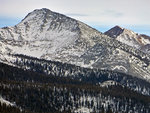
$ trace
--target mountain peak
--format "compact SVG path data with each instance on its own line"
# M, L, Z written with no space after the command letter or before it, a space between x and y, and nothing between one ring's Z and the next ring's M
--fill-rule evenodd
M146 35L135 33L134 31L124 28L123 28L119 26L116 26L114 27L109 30L105 32L105 34L113 38L114 38L119 41L133 47L138 48L136 49L143 48L142 46L144 46L150 43L150 37Z
M35 9L35 10L31 12L31 14L36 13L36 14L41 13L45 14L46 13L52 13L52 11L51 10L46 8L41 8L43 9Z
M36 9L33 11L27 14L27 16L21 21L27 21L31 19L34 19L32 18L36 16L37 17L38 17L42 15L44 15L49 14L49 15L53 13L52 11L46 8L41 8L43 9Z
M45 8L41 8L43 9L36 9L33 11L47 11L45 12L50 11L52 10Z
M125 29L117 25L116 26L105 32L105 34L111 37L115 38L121 34L124 30Z
M125 29L121 27L122 26L116 25L116 26L112 28L114 29L123 29L121 30Z

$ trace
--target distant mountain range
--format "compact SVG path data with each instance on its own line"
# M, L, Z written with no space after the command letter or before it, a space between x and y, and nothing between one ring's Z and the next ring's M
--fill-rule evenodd
M130 110L133 112L145 112L150 110L147 106L149 106L150 92L150 56L149 52L150 42L150 37L145 35L141 35L127 29L116 26L104 33L102 33L91 27L79 21L61 14L57 13L45 8L41 9L37 9L30 13L18 24L12 27L5 27L0 29L0 62L1 67L0 74L1 80L2 96L3 100L13 101L17 100L17 105L28 111L36 112L41 112L38 106L38 100L32 107L28 105L28 101L23 102L21 98L26 101L25 97L29 99L31 104L34 100L31 99L32 95L36 100L36 97L40 96L39 100L43 105L42 111L47 107L49 107L46 112L53 109L58 110L57 112L63 111L70 112L68 111L77 112L82 111L82 109L95 112L102 112L102 108L108 111L121 112L129 112ZM80 94L72 95L76 90L69 89L73 87L78 90L85 89L86 85L90 87L100 87L105 93L102 97L100 92L96 90L93 91L94 96L90 93L91 89L87 91L87 95L86 95L84 91ZM91 98L100 99L110 102L102 104L98 107L99 103L92 104ZM12 97L10 92L16 93L19 88L22 90L18 93L24 93L24 99L19 94L19 97ZM131 95L134 108L138 106L135 101L139 102L140 107L137 111L130 106L130 97ZM117 88L114 94L109 98L110 95L109 90L113 92L110 87ZM145 98L143 103L136 99L134 101L134 95L140 99ZM6 93L4 85L8 86L9 95ZM132 95L125 94L125 100L123 94L126 91L132 93ZM30 88L39 93L35 94L30 92ZM52 95L45 96L47 91L51 91ZM122 89L122 93L117 96L116 92ZM86 98L88 102L87 103L84 97L88 95L90 95L89 99ZM62 101L67 103L63 106L60 104ZM118 99L115 101L110 101L114 98ZM47 99L51 100L53 104L47 101ZM119 106L112 109L111 104L113 106ZM121 104L124 100L127 104ZM62 98L57 100L58 96ZM65 94L65 86L67 89ZM44 88L43 91L40 87ZM61 89L61 95L59 92ZM54 93L57 93L56 97ZM67 98L69 94L71 96ZM116 104L117 100L119 104ZM106 96L107 99L103 98ZM62 79L62 81L58 79ZM7 95L5 99L5 95Z

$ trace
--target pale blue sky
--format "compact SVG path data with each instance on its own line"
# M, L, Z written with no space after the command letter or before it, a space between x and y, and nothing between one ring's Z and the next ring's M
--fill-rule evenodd
M46 8L56 12L62 13L66 15L79 20L103 32L107 30L116 25L127 28L139 33L143 33L149 35L150 35L150 7L149 9L150 0L0 0L0 27L11 26L13 26L21 21L27 14L35 9Z

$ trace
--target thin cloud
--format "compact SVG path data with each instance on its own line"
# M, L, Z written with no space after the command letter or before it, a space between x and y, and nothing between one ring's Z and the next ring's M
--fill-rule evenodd
M76 13L68 13L64 15L72 16L83 17L91 16L89 15Z
M101 13L101 15L114 17L122 17L124 14L120 12L113 10L105 10L105 11Z

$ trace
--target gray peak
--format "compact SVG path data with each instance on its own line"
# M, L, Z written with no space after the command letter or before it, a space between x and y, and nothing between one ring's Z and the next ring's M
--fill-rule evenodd
M30 14L38 13L36 14L40 13L44 13L42 14L48 13L52 13L54 11L50 11L52 10L45 8L41 8L43 9L36 9L29 13Z
M32 12L41 11L46 12L50 12L52 10L45 8L41 8L43 9L36 9Z
M115 38L121 34L124 30L125 29L121 27L117 25L118 26L116 26L105 32L105 34L111 37Z
M125 29L121 27L117 25L111 29L123 29L121 30Z
M68 32L66 33L65 34L69 33L70 32L76 32L78 29L78 24L76 20L66 16L62 14L57 13L45 8L41 8L43 9L37 9L28 14L22 21L22 22L17 25L19 27L26 27L24 28L27 34L27 32L36 32L38 33L33 33L38 40L39 36L41 36L41 32L42 33L47 36L49 36L47 35L51 33L46 34L48 33L47 32L53 31L58 32L54 34L57 34L59 31L60 35L61 33L64 34L63 31L64 32ZM43 35L42 36L43 38Z
M47 15L47 14L51 15L53 12L51 10L44 8L40 9L36 9L33 11L27 14L27 15L22 21L28 20L30 19L28 18L33 19L33 17L36 17L34 16L39 17L41 15Z
M53 27L62 26L62 24L66 24L64 25L69 27L68 25L76 23L75 21L77 20L71 18L59 13L51 11L51 10L44 8L41 9L37 9L29 13L21 22L22 23L26 23L24 24L28 23L28 25L36 25L34 24L41 26L39 25L45 26L49 24L49 26L55 26Z

